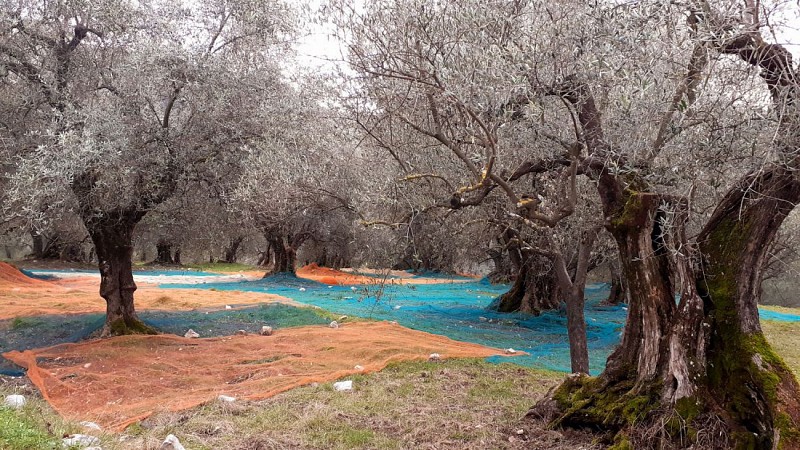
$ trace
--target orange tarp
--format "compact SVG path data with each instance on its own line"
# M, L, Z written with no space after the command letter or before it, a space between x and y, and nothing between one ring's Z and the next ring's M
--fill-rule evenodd
M419 278L408 275L397 278L383 278L380 271L369 270L364 272L379 275L373 276L359 275L339 270L321 267L313 263L296 270L296 276L329 285L351 285L374 284L427 284L468 282L473 280L468 280L441 278ZM389 274L393 275L397 271L390 271Z
M216 399L220 395L253 400L266 398L295 387L315 382L327 382L353 374L382 370L391 361L425 359L432 353L438 353L443 357L483 357L503 353L498 350L409 329L389 322L355 322L337 329L315 326L281 329L272 336L247 335L202 339L189 339L172 335L146 336L126 336L3 354L6 358L28 369L27 375L56 410L68 419L93 421L108 429L119 430L160 410L179 411Z
M46 281L28 277L9 264L0 262L0 320L50 314L66 314L99 313L105 312L106 304L99 294L99 279L90 277L66 280ZM152 285L140 284L140 288L136 291L135 298L137 309L167 310L172 311L223 307L227 305L238 305L277 302L297 304L291 300L277 295L249 292L184 289L160 289Z

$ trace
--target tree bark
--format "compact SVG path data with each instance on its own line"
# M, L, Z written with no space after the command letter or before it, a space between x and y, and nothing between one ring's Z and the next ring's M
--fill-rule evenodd
M762 74L785 116L781 116L779 152L785 160L742 177L727 193L693 244L687 241L684 228L688 214L685 200L655 193L637 172L615 173L608 169L607 159L613 158L604 140L599 113L586 86L572 81L560 94L576 108L589 152L584 171L596 180L607 228L617 242L629 309L621 344L608 358L606 369L597 379L570 378L531 412L552 419L554 425L609 430L616 433L614 441L618 448L655 448L674 447L771 449L800 447L800 387L788 367L773 351L761 332L757 307L767 253L784 219L800 201L800 183L795 176L800 161L794 151L800 141L793 97L797 91L789 53L749 36L729 51L764 69Z
M30 232L32 239L32 254L35 259L44 259L44 244L42 234L38 231L32 228Z
M281 236L271 236L267 238L274 255L274 262L272 270L265 276L280 273L285 273L294 274L296 269L296 249L291 246L290 242L291 240Z
M173 243L165 239L159 239L156 245L157 251L157 256L155 262L159 264L171 265L176 263L175 262L172 256L172 251Z
M230 240L229 245L225 251L224 262L231 264L236 263L238 259L238 253L241 245L244 240L244 236L240 236Z
M145 324L139 319L134 306L134 292L137 288L133 278L132 268L133 245L132 241L134 228L145 214L132 210L116 210L83 218L96 250L101 277L100 294L106 301L107 305L106 319L101 336L133 334L155 334L155 330Z
M602 303L608 305L616 305L627 302L626 297L626 291L619 266L619 262L612 262L610 265L611 282L609 294L608 298Z
M541 256L533 255L518 270L514 283L509 291L499 297L487 308L499 312L520 312L538 315L544 311L558 309L561 299L561 293L554 272L540 261Z

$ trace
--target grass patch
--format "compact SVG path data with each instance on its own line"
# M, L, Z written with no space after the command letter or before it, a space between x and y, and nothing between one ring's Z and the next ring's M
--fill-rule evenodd
M762 321L762 329L766 338L776 352L784 361L794 374L796 378L800 379L800 322ZM794 314L799 311L791 309L787 311ZM780 312L788 312L782 309Z
M36 318L28 317L17 317L12 320L11 325L11 330L19 330L28 328L32 328L39 325L42 325L43 321Z
M60 442L57 438L49 433L44 424L33 418L29 412L24 411L19 411L4 407L0 407L0 448L11 450L22 450L56 448Z
M381 372L347 377L355 383L353 392L335 392L331 382L294 389L264 401L228 404L212 403L185 413L162 413L145 421L135 435L125 440L126 448L145 448L152 439L174 431L188 448L222 448L240 450L259 448L330 449L469 448L523 448L521 440L518 446L509 446L509 436L514 435L519 420L540 395L562 378L562 374L523 368L509 364L494 365L477 359L459 359L440 362L408 362L392 364Z

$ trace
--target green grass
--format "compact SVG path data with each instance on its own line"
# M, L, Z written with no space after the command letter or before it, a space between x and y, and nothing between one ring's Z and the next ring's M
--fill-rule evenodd
M47 449L56 448L61 443L58 439L46 430L44 424L32 417L29 411L19 411L4 407L0 407L0 449L16 450Z

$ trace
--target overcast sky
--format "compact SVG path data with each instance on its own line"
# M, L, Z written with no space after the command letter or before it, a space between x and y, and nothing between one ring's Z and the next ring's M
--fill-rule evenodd
M333 26L311 25L307 31L307 35L298 42L297 49L300 64L315 71L325 70L330 71L341 61L344 49L339 41L333 34ZM792 52L795 63L800 62L800 7L799 2L786 3L786 10L782 16L773 20L781 23L775 24L776 35L772 39L770 30L765 27L764 31L765 37L769 42L775 42L783 45ZM321 4L326 0L306 0L312 11L318 11ZM363 4L364 0L353 0L357 4Z

